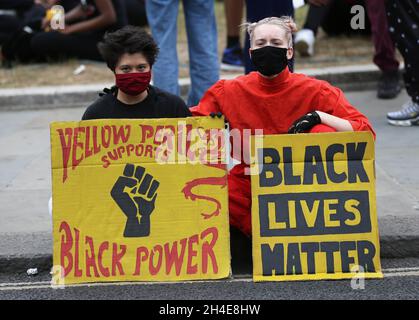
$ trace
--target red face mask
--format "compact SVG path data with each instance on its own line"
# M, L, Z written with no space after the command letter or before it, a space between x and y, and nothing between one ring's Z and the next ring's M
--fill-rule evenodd
M146 72L136 73L131 73L115 74L116 80L116 86L123 92L127 94L132 96L136 96L140 94L146 90L149 85L151 78L151 71Z

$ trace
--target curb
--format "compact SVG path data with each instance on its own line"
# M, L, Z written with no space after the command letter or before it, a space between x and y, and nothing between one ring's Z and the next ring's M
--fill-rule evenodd
M33 110L78 107L85 107L95 100L98 96L98 93L102 91L104 87L108 87L112 84L104 83L102 84L96 84L79 86L79 85L48 87L44 87L17 89L4 89L0 90L0 111L10 111Z
M0 89L0 111L33 110L78 107L85 107L94 101L103 88L113 85L109 83L98 83L100 84L81 85L59 86L28 88L4 89ZM377 82L381 72L374 64L367 65L357 65L338 67L328 67L320 69L303 69L295 71L318 79L327 81L345 91L356 91L375 90ZM179 79L181 91L181 95L184 99L187 95L191 82L189 78ZM233 79L241 74L232 74L221 77L224 79Z
M49 272L53 264L52 259L52 254L38 254L30 255L26 254L17 256L13 255L8 256L0 255L0 274L19 274L26 273L27 269L32 268L37 268L39 273L44 272ZM392 259L415 258L419 258L419 235L417 236L385 236L380 239L381 255L381 259ZM231 250L232 258L232 275L247 275L252 274L252 262L251 244L250 239L236 233L232 233L232 237L231 241L235 243L235 249Z

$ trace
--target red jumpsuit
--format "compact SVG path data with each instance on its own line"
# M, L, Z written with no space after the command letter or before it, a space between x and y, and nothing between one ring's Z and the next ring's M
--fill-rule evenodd
M199 104L191 109L193 115L208 115L212 112L222 112L230 125L230 129L263 129L263 134L285 134L294 121L311 111L319 110L349 121L355 131L370 131L375 135L371 125L366 117L353 107L346 99L341 90L324 81L318 80L301 74L291 73L287 68L274 79L263 78L258 72L252 72L247 75L241 76L233 80L221 80L214 84L205 94ZM231 169L228 178L230 223L247 235L251 235L251 191L250 176L244 174L245 165L243 162Z

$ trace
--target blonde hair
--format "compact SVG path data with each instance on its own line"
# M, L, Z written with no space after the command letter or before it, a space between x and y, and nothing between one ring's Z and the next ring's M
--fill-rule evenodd
M297 27L292 17L288 16L283 16L279 17L270 17L262 19L257 22L251 23L248 22L241 25L241 27L246 28L250 39L250 43L252 43L254 31L257 27L264 24L268 24L275 25L281 27L285 31L288 38L288 45L290 49L293 45L292 34L297 31Z

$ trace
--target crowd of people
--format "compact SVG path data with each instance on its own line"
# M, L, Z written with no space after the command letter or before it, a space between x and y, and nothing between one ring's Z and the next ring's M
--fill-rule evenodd
M0 9L3 13L0 17L0 44L4 58L10 61L19 60L24 62L53 60L73 57L83 59L102 60L97 47L106 32L113 31L123 27L128 24L143 26L147 24L144 6L145 2L141 0L1 0ZM62 18L64 28L51 28L51 22L53 18L49 13L56 5L60 5L65 13Z

